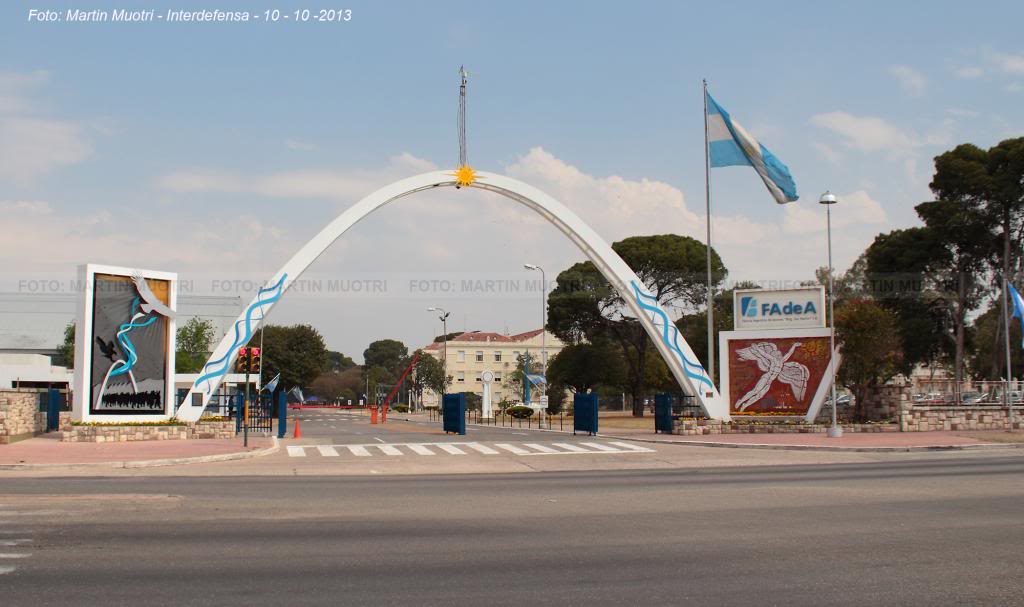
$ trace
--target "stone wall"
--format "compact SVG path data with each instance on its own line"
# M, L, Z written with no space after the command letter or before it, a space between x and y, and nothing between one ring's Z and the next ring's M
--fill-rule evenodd
M715 420L697 420L685 419L677 422L674 434L685 435L744 434L826 433L828 424L808 424L800 422L788 422L780 420L752 421L741 420L730 422L723 422ZM842 423L841 426L845 432L855 433L897 432L900 428L895 424L876 423L872 424L850 424Z
M907 408L900 420L900 430L906 432L937 431L994 430L1004 430L1009 428L1007 407L999 405L916 405ZM1013 407L1014 417L1014 429L1024 428L1021 417L1024 413L1024 407L1017 405Z
M30 438L46 431L46 412L39 412L39 393L35 391L8 390L0 390L0 444L6 444Z
M201 420L195 424L135 425L76 425L62 418L61 423L61 442L113 442L212 439L228 439L236 437L235 422L231 420L223 421Z

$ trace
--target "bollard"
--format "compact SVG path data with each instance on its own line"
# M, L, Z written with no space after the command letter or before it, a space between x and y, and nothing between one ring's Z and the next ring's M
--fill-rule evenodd
M287 404L286 395L283 391L278 394L277 402L278 406L278 432L277 437L280 439L285 437L287 430Z
M371 410L371 419L370 423L373 424L377 424L378 422L378 411L376 407L372 407Z

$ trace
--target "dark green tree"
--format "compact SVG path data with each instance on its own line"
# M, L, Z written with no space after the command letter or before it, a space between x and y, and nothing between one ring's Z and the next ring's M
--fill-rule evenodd
M419 356L413 368L411 377L413 389L419 398L422 398L423 392L428 390L440 395L446 394L451 382L451 376L445 377L443 363L437 358L420 350L415 353Z
M574 344L582 341L615 343L622 351L626 365L629 391L633 397L633 414L643 416L643 399L649 387L647 367L654 347L637 319L629 314L626 304L591 262L576 263L558 275L555 288L548 298L548 328L564 342ZM700 309L706 293L705 246L693 238L669 234L657 236L632 237L613 244L613 248L638 275L648 292L664 306L675 306L692 311ZM712 251L712 268L713 286L718 287L728 273L716 252Z
M66 367L70 369L74 368L75 360L74 354L75 336L75 321L72 320L65 326L63 343L57 347L58 357L56 364Z
M264 328L262 364L264 377L271 378L281 373L280 386L284 389L290 389L295 386L306 388L328 367L328 358L326 345L322 337L316 329L309 325L294 325L290 326L270 325ZM259 344L258 333L250 345Z
M215 336L215 329L211 320L194 317L176 329L176 344L175 365L177 373L196 373L200 371L205 363L210 353L210 345Z
M341 372L358 365L349 357L340 352L332 351L327 351L328 359L328 369L335 372Z
M408 348L400 341L392 339L383 339L372 342L364 352L364 367L369 368L381 366L394 376L399 376L408 364Z
M564 386L576 393L586 393L601 385L621 386L625 379L625 370L620 350L609 344L596 344L582 343L565 346L549 363L547 374L552 385Z
M842 353L842 359L838 374L837 381L851 390L855 400L854 415L857 421L865 421L864 405L870 389L884 383L900 372L902 355L896 317L892 311L869 299L860 298L847 300L837 308L835 322L837 343Z

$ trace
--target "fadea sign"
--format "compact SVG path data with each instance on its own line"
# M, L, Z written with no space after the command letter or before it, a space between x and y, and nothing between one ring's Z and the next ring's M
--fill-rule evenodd
M825 295L824 288L819 286L803 288L776 290L734 290L734 329L739 330L787 329L796 328L819 328L825 326Z

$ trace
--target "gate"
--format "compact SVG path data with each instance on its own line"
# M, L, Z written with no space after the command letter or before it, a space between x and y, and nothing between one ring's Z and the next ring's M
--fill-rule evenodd
M264 393L258 396L250 395L249 416L249 432L264 432L268 434L272 431L273 415L273 400L272 395Z

